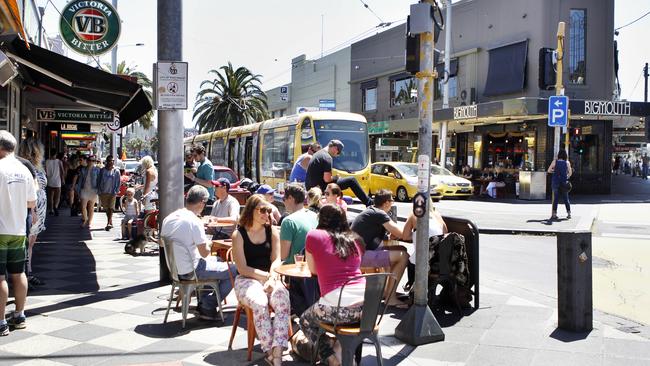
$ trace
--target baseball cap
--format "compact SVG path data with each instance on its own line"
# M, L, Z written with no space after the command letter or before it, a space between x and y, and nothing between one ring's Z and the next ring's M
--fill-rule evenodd
M338 148L339 152L343 151L344 147L344 144L339 140L337 139L333 139L335 140L331 140L329 143L330 146L335 146Z
M230 182L227 178L223 177L220 178L216 180L212 180L212 184L216 187L226 187L227 190L231 189L230 188Z
M270 185L266 184L265 184L263 185L262 185L257 189L255 193L258 194L272 194L276 191Z

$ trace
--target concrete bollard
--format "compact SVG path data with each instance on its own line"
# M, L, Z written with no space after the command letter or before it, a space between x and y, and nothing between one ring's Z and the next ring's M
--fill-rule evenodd
M557 236L557 259L558 303L558 329L576 332L587 332L593 330L593 301L592 278L592 232L559 232Z

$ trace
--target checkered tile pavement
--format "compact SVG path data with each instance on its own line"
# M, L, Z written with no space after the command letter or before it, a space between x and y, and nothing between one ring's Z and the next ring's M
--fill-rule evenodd
M94 228L90 230L79 228L79 219L67 217L62 209L62 217L48 217L47 227L34 251L34 270L46 284L28 292L27 329L12 331L8 337L0 337L0 365L229 365L262 364L262 353L257 343L252 363L246 362L246 331L239 327L232 351L227 349L232 325L232 311L236 300L229 296L225 323L202 321L190 313L186 328L181 329L181 313L172 310L168 324L162 323L171 287L159 283L159 259L157 255L131 256L123 253L124 242L117 239L119 227L107 232L103 230L106 218L103 213L96 214ZM588 334L577 335L564 333L555 329L556 313L552 299L533 299L499 290L499 285L483 279L481 309L461 319L451 314L437 317L446 335L445 341L416 348L403 344L392 336L402 314L388 313L382 324L380 337L385 365L479 365L650 364L650 340L615 328L630 323L614 316L595 323L596 329ZM373 347L366 345L362 365L376 365ZM306 365L287 353L285 360L287 365ZM10 303L8 313L14 308Z

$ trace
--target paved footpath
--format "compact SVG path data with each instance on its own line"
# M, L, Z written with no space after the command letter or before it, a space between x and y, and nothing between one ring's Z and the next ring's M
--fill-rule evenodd
M232 352L226 348L232 327L234 297L229 295L226 323L202 321L190 313L186 329L181 329L181 314L172 310L168 324L162 324L170 287L158 283L158 257L154 255L132 256L123 253L124 242L116 240L118 229L107 232L102 229L83 230L78 227L80 219L62 216L48 218L47 227L35 249L35 271L47 284L29 293L27 329L14 331L9 336L0 338L0 365L128 365L141 364L190 365L229 365L262 364L262 354L257 343L252 363L246 362L246 331L239 327ZM481 274L481 308L462 317L451 314L437 315L446 336L445 341L413 348L394 338L393 333L402 313L388 313L381 325L380 336L385 365L576 365L650 365L650 340L633 333L637 324L624 319L596 312L593 332L583 334L569 333L555 329L557 316L553 299L510 287ZM362 365L376 365L374 350L366 345ZM106 216L97 213L95 227L104 228ZM307 365L286 353L287 365Z

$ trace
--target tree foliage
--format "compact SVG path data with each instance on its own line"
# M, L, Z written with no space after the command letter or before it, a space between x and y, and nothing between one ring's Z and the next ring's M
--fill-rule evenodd
M207 73L214 75L214 79L208 79L203 81L200 86L201 90L197 94L193 116L196 126L200 133L249 124L268 119L268 107L265 93L261 90L260 83L261 76L254 74L245 67L240 67L235 70L230 62L217 70L213 69Z
M127 66L126 61L122 61L117 65L116 74L129 76L135 78L137 83L142 87L143 91L151 103L153 99L152 92L152 81L147 76L147 75L137 70L137 66ZM153 111L150 111L138 119L138 120L145 129L149 129L152 125L153 121ZM111 64L106 64L102 67L104 71L111 72Z

